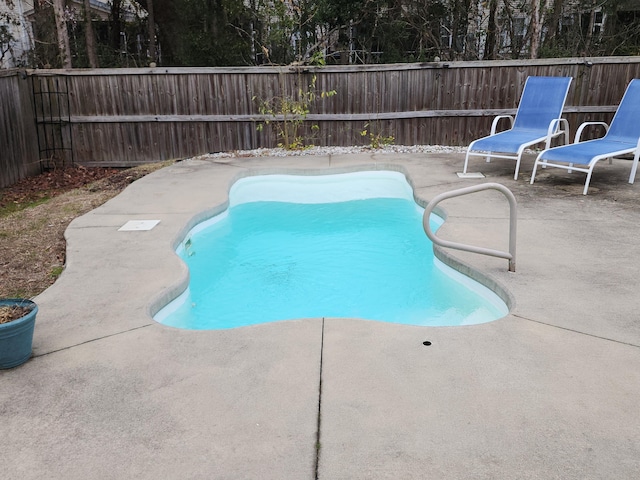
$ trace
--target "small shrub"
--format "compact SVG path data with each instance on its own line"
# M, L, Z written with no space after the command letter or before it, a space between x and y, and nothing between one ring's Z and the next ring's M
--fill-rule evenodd
M379 132L375 133L369 128L369 123L365 124L363 129L359 134L364 137L368 137L370 142L369 146L373 149L378 149L393 144L395 139L392 135L385 136Z
M270 117L257 127L258 131L262 131L265 125L270 125L274 127L278 141L278 146L290 150L302 149L312 146L302 133L302 128L311 107L318 99L322 100L334 96L337 92L333 90L316 92L316 85L317 77L313 75L310 83L306 88L300 87L295 95L284 95L265 100L261 100L254 96L253 100L257 102L260 114ZM311 126L311 131L317 131L320 127L316 124Z

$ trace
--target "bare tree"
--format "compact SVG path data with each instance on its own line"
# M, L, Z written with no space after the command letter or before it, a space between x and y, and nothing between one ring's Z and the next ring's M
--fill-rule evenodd
M111 0L110 21L110 38L112 47L115 52L119 52L121 49L121 37L120 39L122 25L121 12L122 0Z
M530 37L530 58L538 58L540 47L542 45L544 36L543 27L547 21L546 18L549 12L553 11L552 6L555 0L532 0L532 5L531 18L528 32Z
M496 54L498 31L496 20L496 16L498 3L498 0L489 0L489 14L487 28L485 48L483 58L487 60L496 58Z
M58 48L63 68L72 68L69 38L65 16L65 0L53 0L53 7L56 25Z
M529 27L528 32L530 35L530 49L529 47L530 58L537 58L539 49L543 23L541 19L543 12L541 6L541 2L544 0L532 0L531 5L531 10Z
M153 0L147 0L146 4L148 16L147 19L148 25L149 47L149 56L150 62L156 62L157 53L156 52L155 22L155 19L153 5Z
M85 41L90 68L98 68L98 60L96 50L95 34L94 33L91 17L90 0L84 0L83 6L84 8L85 34Z
M545 44L550 45L555 41L559 33L560 29L560 21L563 8L563 0L552 0L549 2L553 4L553 6L549 11L547 18L548 26L547 33L545 37Z
M471 0L469 3L467 13L467 37L465 47L465 60L475 60L479 59L479 42L481 17L479 5L477 0Z

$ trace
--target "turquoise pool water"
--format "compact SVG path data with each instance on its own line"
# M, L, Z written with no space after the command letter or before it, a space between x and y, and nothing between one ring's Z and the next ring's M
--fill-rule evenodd
M176 250L190 270L190 284L185 292L156 315L155 319L164 324L185 329L224 329L283 320L324 317L358 318L404 324L437 326L471 324L491 321L506 315L508 308L496 294L434 258L432 245L422 229L422 209L413 201L413 193L404 176L398 173L377 171L325 176L297 176L275 175L245 178L236 183L230 193L230 206L227 211L194 228ZM442 222L435 216L431 221L435 230Z

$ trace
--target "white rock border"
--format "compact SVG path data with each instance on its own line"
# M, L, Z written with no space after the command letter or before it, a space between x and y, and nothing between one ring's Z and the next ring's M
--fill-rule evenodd
M386 154L387 153L466 153L466 147L454 146L424 145L414 145L410 146L394 145L389 145L377 149L365 146L337 147L339 146L327 147L312 147L300 150L288 150L280 148L262 148L251 150L232 151L228 152L211 153L195 157L196 159L217 158L260 157L270 156L275 157L298 156L337 155L364 153Z

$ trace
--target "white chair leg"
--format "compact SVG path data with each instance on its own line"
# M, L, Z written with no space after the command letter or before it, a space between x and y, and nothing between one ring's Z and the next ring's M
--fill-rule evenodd
M514 180L517 180L518 178L519 171L522 155L522 153L520 153L517 157L515 171L514 176Z
M628 183L633 184L635 179L639 161L640 159L640 149L637 149L634 155L634 158L630 175Z
M584 188L583 191L583 195L587 195L587 193L591 178L593 171L594 165L592 165L589 170L587 174L587 175Z
M514 176L514 180L518 180L519 169L520 167L523 154L524 154L525 146L521 146L518 150L516 154L516 164Z
M463 173L465 173L466 175L468 165L469 155L469 151L468 149L465 158L465 160L463 169Z
M538 164L538 160L537 158L534 164L534 165L530 182L531 186L534 183L535 177L537 170Z

